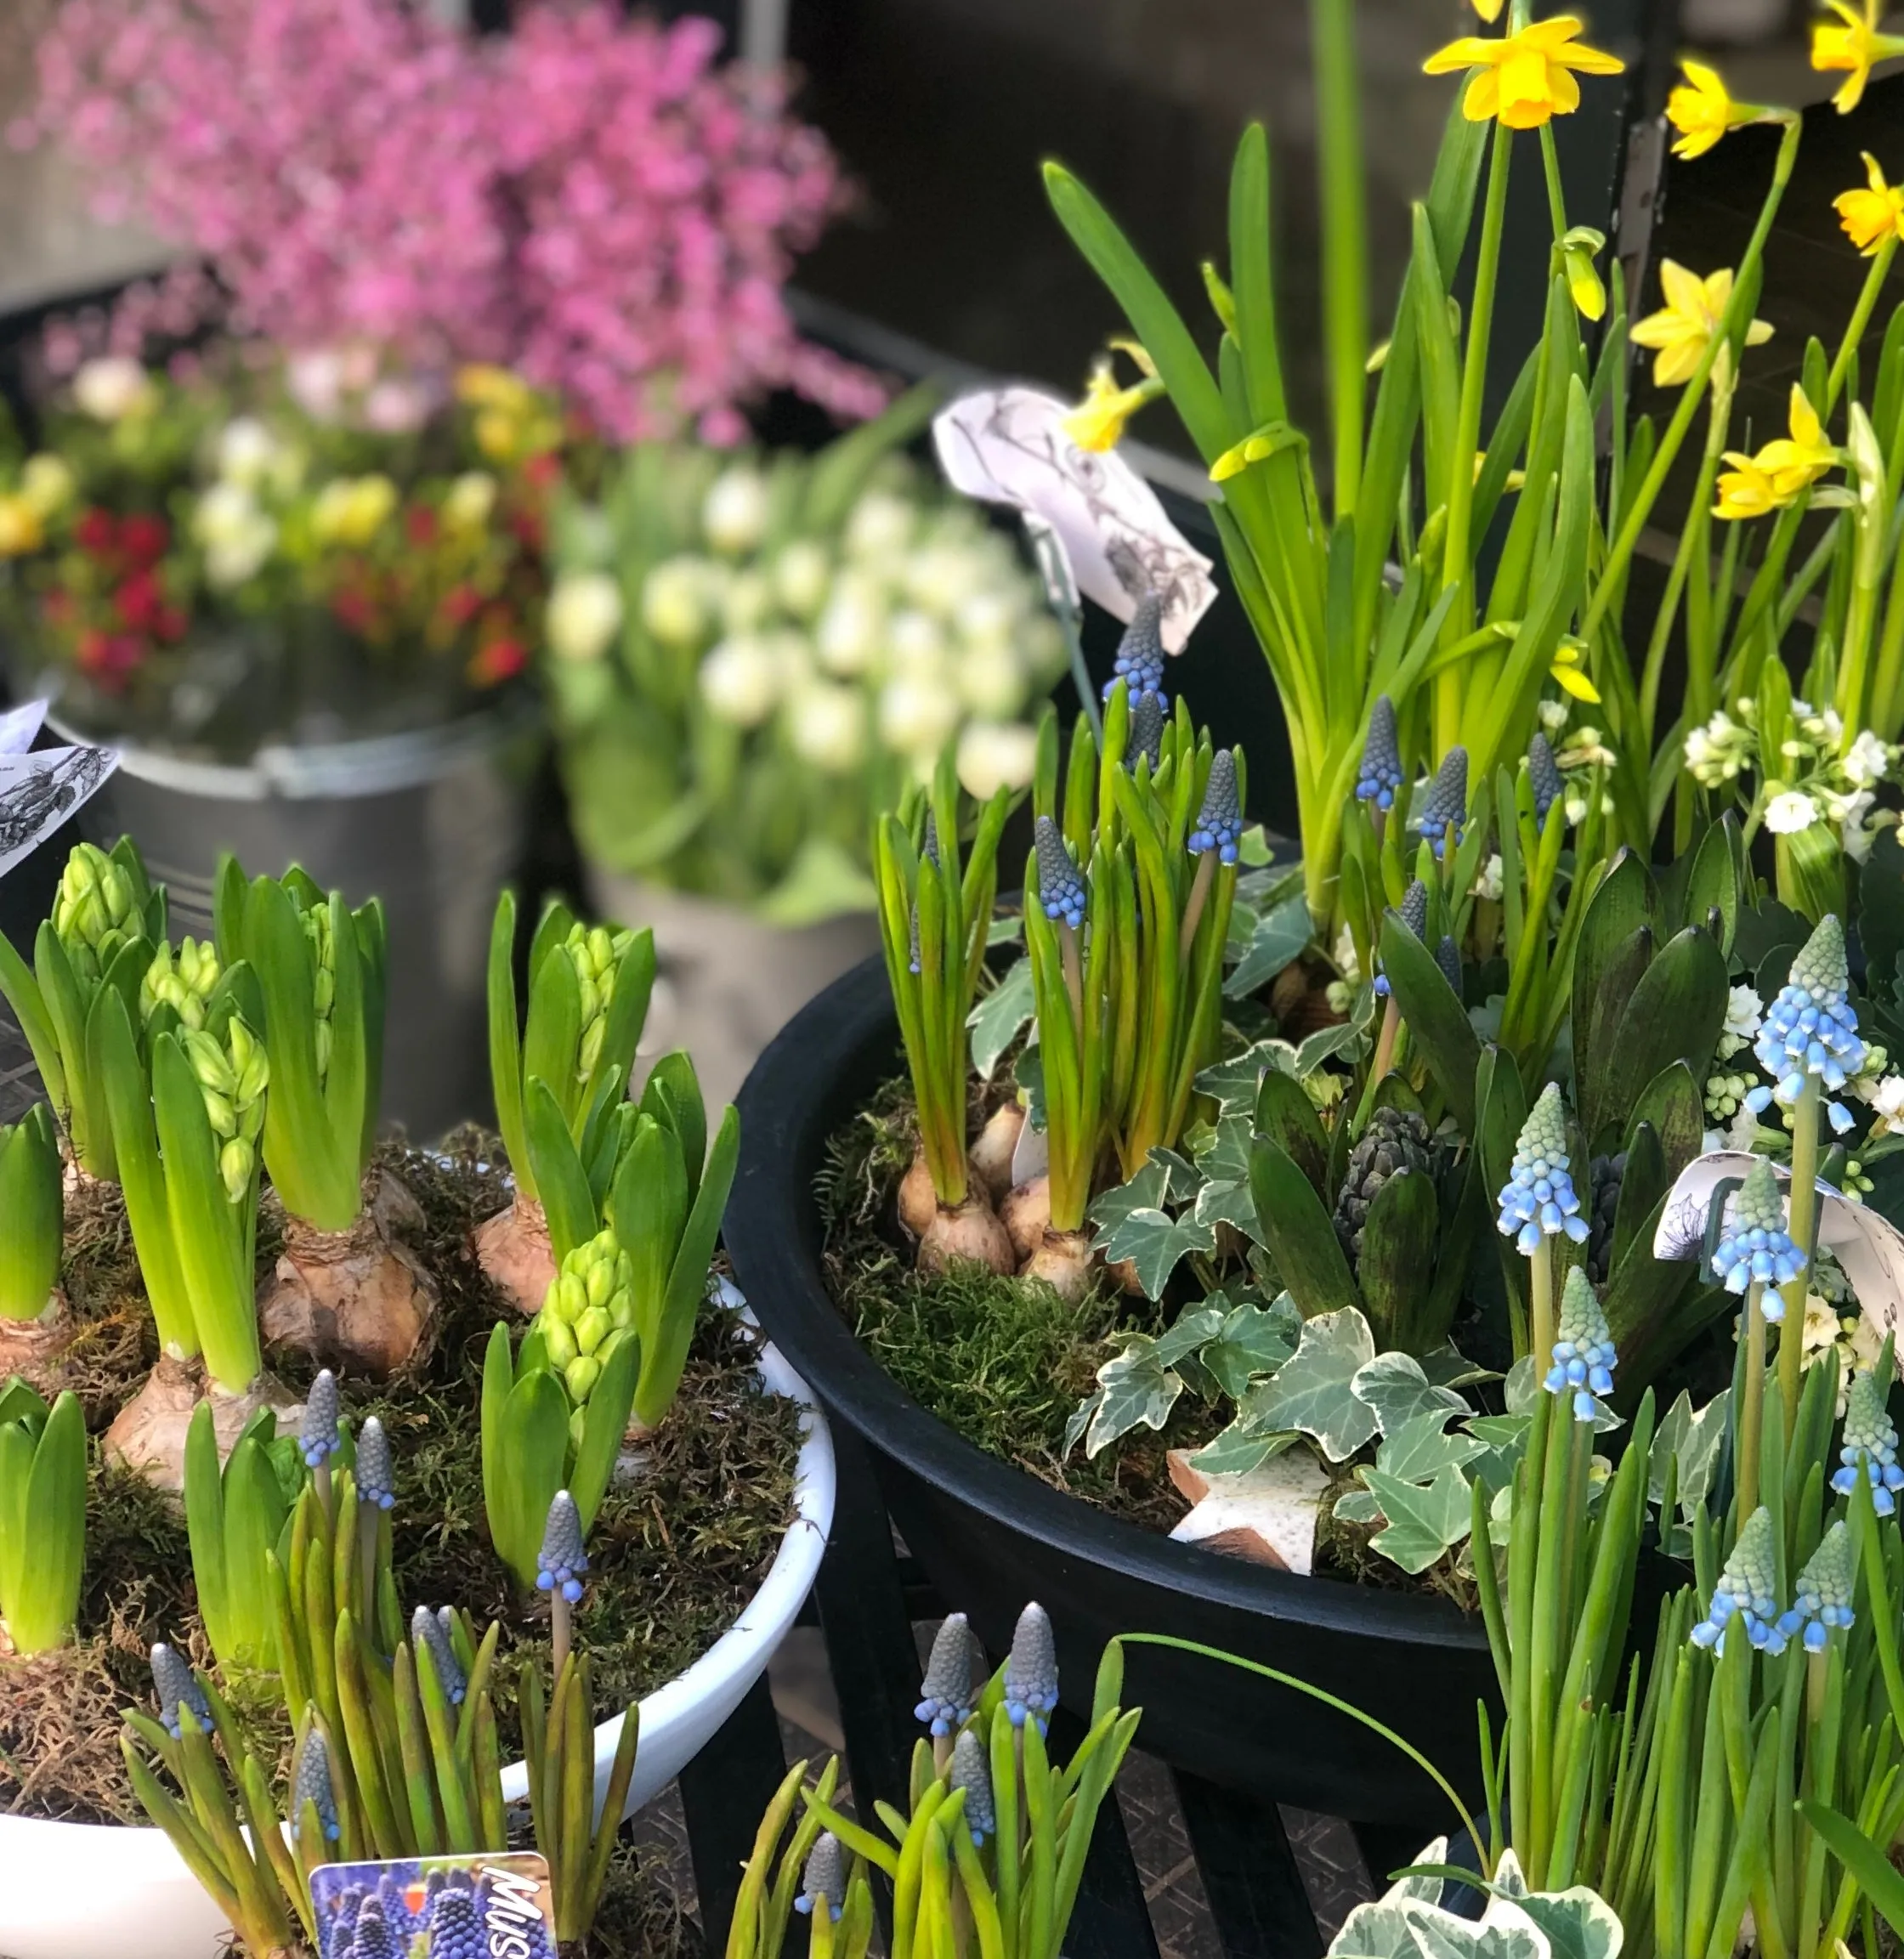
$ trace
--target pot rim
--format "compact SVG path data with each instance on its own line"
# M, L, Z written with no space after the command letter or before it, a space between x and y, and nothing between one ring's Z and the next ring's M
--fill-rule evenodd
M994 1522L1035 1535L1055 1551L1170 1592L1262 1617L1419 1646L1486 1650L1485 1625L1447 1599L1312 1578L1200 1549L1102 1511L979 1449L907 1395L848 1330L819 1274L818 1216L809 1179L821 1145L847 1114L840 1084L864 1069L868 1051L881 1043L896 1056L898 1032L882 956L873 957L836 982L790 1021L758 1061L740 1095L742 1147L724 1234L737 1278L775 1338L834 1413L875 1448Z

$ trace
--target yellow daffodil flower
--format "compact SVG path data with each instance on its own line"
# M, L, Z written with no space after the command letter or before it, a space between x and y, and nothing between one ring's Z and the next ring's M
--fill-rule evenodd
M29 553L40 548L45 541L41 513L25 495L14 493L0 495L0 558L14 558Z
M1568 14L1539 21L1497 39L1464 37L1436 52L1424 63L1424 72L1437 74L1477 68L1463 99L1463 113L1471 122L1495 119L1512 129L1531 129L1546 125L1555 115L1572 112L1581 99L1575 74L1613 75L1624 71L1619 58L1576 42L1584 23Z
M1584 670L1584 646L1578 638L1565 636L1557 647L1550 668L1550 676L1562 690L1575 699L1591 705L1600 705L1602 697Z
M1904 187L1890 187L1876 159L1867 151L1862 156L1867 170L1867 188L1848 190L1833 201L1845 234L1865 257L1873 256L1888 236L1904 237Z
M1672 146L1674 154L1688 159L1700 156L1714 147L1728 131L1759 121L1765 113L1759 106L1734 102L1722 78L1714 69L1689 58L1682 58L1680 65L1686 80L1670 90L1667 108L1668 119L1679 135Z
M1788 416L1789 435L1766 444L1755 456L1726 451L1724 460L1732 467L1719 475L1714 516L1730 522L1753 518L1789 506L1803 490L1839 461L1838 450L1826 440L1821 421L1800 384L1792 385Z
M1656 351L1653 384L1662 388L1683 386L1693 377L1730 301L1734 277L1732 269L1722 268L1703 279L1669 258L1661 261L1660 275L1664 308L1634 324L1629 334L1633 344ZM1758 346L1771 338L1773 330L1769 323L1754 319L1745 335L1746 346Z
M1137 410L1165 391L1148 353L1135 342L1120 340L1110 343L1113 350L1126 353L1139 369L1142 378L1131 387L1119 387L1110 353L1098 358L1088 379L1085 399L1060 422L1066 434L1082 450L1102 454L1116 448L1130 418Z
M1904 38L1879 33L1879 0L1862 0L1862 11L1856 11L1844 0L1825 0L1829 11L1838 16L1842 25L1822 20L1813 25L1810 58L1811 68L1821 72L1845 71L1848 77L1832 99L1840 115L1858 106L1875 63L1904 53Z
M1470 0L1475 11L1486 24L1492 25L1498 20L1505 0Z
M1560 241L1559 248L1571 297L1581 316L1595 322L1604 316L1606 305L1606 292L1594 260L1606 245L1605 234L1588 226L1575 226L1567 230Z

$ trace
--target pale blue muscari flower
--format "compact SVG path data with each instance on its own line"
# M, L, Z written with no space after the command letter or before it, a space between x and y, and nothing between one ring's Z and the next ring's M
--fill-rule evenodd
M966 1616L954 1612L942 1622L933 1639L915 1712L916 1718L927 1724L935 1738L949 1735L968 1718L972 1710L972 1641Z
M1561 1297L1550 1370L1542 1384L1548 1392L1557 1395L1572 1393L1574 1419L1590 1424L1598 1413L1595 1397L1611 1395L1613 1387L1612 1371L1618 1359L1605 1312L1583 1267L1569 1268Z
M1040 1734L1045 1732L1050 1715L1058 1702L1058 1676L1054 1640L1050 1619L1041 1606L1034 1601L1023 1610L1016 1626L1004 1678L1005 1707L1013 1726L1023 1726L1028 1718L1034 1720Z
M1884 1391L1873 1372L1856 1373L1848 1391L1840 1452L1841 1466L1833 1475L1830 1485L1836 1492L1848 1496L1855 1491L1859 1475L1863 1475L1872 1486L1873 1507L1878 1515L1890 1516L1897 1508L1895 1492L1904 1486L1904 1471L1897 1464L1897 1431L1886 1410Z
M950 1768L949 1786L966 1791L963 1817L976 1847L982 1847L987 1837L995 1833L997 1824L989 1764L986 1748L976 1733L968 1729L960 1733L954 1748Z
M1793 961L1788 982L1765 1011L1754 1045L1754 1055L1776 1085L1756 1087L1745 1099L1745 1106L1757 1115L1774 1100L1788 1107L1799 1101L1809 1078L1818 1077L1824 1089L1834 1095L1864 1067L1866 1050L1849 998L1849 980L1843 927L1835 915L1827 914ZM1834 1100L1825 1105L1833 1131L1843 1134L1855 1120L1844 1104Z
M1224 749L1215 751L1198 819L1187 841L1191 855L1203 855L1215 851L1221 864L1237 863L1244 825L1233 750Z
M1530 1113L1518 1138L1509 1181L1499 1192L1498 1227L1503 1235L1516 1237L1517 1250L1530 1257L1540 1249L1544 1237L1563 1234L1574 1243L1585 1243L1590 1230L1571 1179L1565 1115L1557 1084L1549 1083Z
M1696 1645L1720 1650L1727 1626L1736 1612L1741 1618L1752 1646L1772 1655L1783 1651L1788 1636L1779 1628L1782 1613L1776 1595L1776 1549L1771 1512L1761 1504L1748 1520L1724 1566L1707 1617L1693 1628L1690 1637Z
M1846 1523L1840 1519L1831 1525L1797 1579L1795 1605L1781 1618L1778 1630L1788 1639L1802 1630L1804 1648L1810 1653L1824 1650L1832 1629L1849 1628L1852 1625L1856 1571L1855 1550Z
M1754 1282L1764 1288L1760 1308L1767 1322L1777 1322L1783 1318L1783 1301L1776 1288L1798 1277L1806 1269L1806 1256L1786 1230L1786 1205L1770 1160L1758 1158L1733 1199L1727 1231L1714 1250L1713 1274L1730 1292L1743 1294Z
M539 1555L536 1582L538 1588L552 1594L558 1591L570 1604L578 1601L582 1594L581 1575L588 1570L579 1513L571 1494L564 1489L552 1499Z

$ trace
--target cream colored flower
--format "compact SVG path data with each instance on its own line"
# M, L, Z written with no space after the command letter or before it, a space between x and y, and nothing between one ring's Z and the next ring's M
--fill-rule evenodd
M1796 790L1785 790L1773 796L1767 804L1765 814L1765 827L1774 835L1795 835L1809 829L1821 819L1817 802L1810 795Z
M974 797L983 801L1001 788L1014 790L1025 788L1030 782L1036 759L1035 732L1023 724L974 722L963 731L957 750L957 771L961 785Z
M545 629L550 649L560 660L585 665L604 656L622 625L625 608L620 582L612 574L601 571L573 571L562 574L555 581L546 608Z

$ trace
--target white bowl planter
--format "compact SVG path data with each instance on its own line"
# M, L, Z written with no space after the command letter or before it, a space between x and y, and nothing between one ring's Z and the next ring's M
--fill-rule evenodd
M229 1946L229 1928L160 1832L154 1828L84 1826L0 1816L0 1956L21 1959L216 1959ZM830 1530L835 1501L835 1463L827 1425L805 1384L770 1345L759 1354L759 1373L768 1389L802 1402L804 1437L798 1457L795 1517L761 1586L726 1633L692 1667L642 1700L640 1746L626 1813L643 1806L675 1779L739 1706L790 1628L815 1578ZM596 1730L597 1801L604 1795L621 1724L620 1716ZM518 1764L504 1771L504 1795L513 1802L526 1794L526 1769Z

